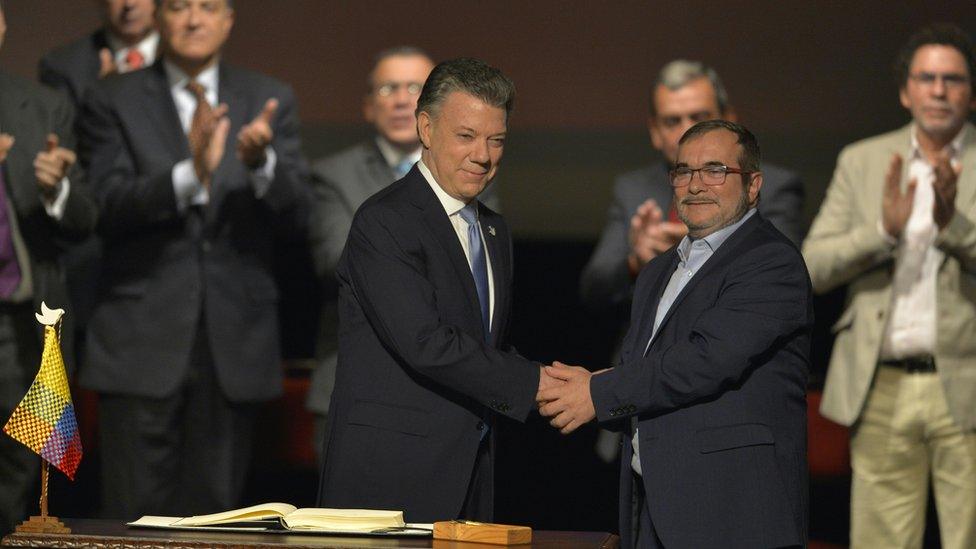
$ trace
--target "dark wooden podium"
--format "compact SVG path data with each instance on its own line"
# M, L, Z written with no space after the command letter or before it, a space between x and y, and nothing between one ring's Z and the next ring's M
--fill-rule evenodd
M130 528L118 521L79 519L62 519L73 532L69 534L12 533L2 539L2 547L56 548L61 549L353 549L370 548L499 549L504 546L403 537L389 538L347 536L321 536L288 534L205 532ZM532 545L512 546L519 548L616 549L620 540L615 535L594 532L534 531Z

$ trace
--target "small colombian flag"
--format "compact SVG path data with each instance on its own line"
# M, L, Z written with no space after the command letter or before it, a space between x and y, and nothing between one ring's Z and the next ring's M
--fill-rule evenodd
M12 437L25 445L73 480L82 456L81 442L61 351L58 333L53 324L60 325L60 313L56 320L45 326L45 338L40 370L24 398L14 410L3 430Z

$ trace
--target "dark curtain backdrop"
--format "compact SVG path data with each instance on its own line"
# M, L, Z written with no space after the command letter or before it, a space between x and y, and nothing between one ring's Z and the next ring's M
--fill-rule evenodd
M482 57L502 68L518 84L519 96L501 190L508 216L518 236L594 239L601 228L613 175L652 159L644 128L648 82L662 64L676 57L702 59L715 66L723 77L742 120L756 132L769 158L802 171L809 191L807 219L815 213L840 148L852 140L896 127L907 120L899 105L890 67L896 50L914 28L931 21L952 20L972 32L976 26L976 2L948 1L769 2L764 0L659 2L643 1L419 1L237 0L237 23L227 50L228 60L272 74L294 85L300 101L310 157L320 156L362 135L360 106L367 69L376 50L400 44L418 44L438 59L467 55ZM33 78L39 54L98 25L94 0L5 0L9 31L0 56L0 66Z

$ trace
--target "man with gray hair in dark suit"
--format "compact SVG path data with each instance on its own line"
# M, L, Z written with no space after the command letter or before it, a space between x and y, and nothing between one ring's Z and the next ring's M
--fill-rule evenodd
M337 290L335 270L346 241L355 211L368 197L404 176L421 156L421 143L417 133L415 111L419 94L434 64L430 56L422 49L412 46L399 46L382 51L377 56L368 77L368 88L362 105L364 118L373 128L374 136L318 161L313 164L314 219L309 232L316 272L325 292L317 348L318 365L312 377L307 406L316 416L313 443L318 456L334 383L337 354ZM491 185L481 201L498 212L498 200Z

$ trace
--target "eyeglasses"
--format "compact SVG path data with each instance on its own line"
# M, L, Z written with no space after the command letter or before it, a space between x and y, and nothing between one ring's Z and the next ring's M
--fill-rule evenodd
M401 83L399 82L386 82L374 90L380 96L387 97L393 94L403 86L405 86L409 95L418 95L422 90L423 84L416 82Z
M909 76L910 79L923 86L931 86L936 84L941 79L945 88L959 88L969 84L969 79L966 75L957 73L938 74L927 72L919 72Z
M708 165L703 167L695 169L685 166L675 168L670 171L670 182L673 187L681 187L689 185L693 177L695 172L699 172L701 181L705 184L711 186L718 186L724 184L726 178L729 173L747 175L755 172L743 170L722 165Z

